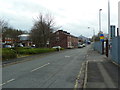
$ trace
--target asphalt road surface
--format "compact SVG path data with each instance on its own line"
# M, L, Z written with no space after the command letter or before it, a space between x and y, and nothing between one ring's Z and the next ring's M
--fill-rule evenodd
M34 59L29 61L19 63L17 64L10 65L3 67L2 72L2 84L0 84L1 87L2 85L2 88L74 88L76 83L76 79L81 68L82 64L85 60L85 57L89 48L90 48L90 44L89 46L83 48L71 49L54 53L49 54L45 55L42 57L37 56L36 58L31 58L29 59Z

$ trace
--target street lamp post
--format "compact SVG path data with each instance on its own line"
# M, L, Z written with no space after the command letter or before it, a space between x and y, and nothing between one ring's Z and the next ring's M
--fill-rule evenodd
M111 35L110 28L110 1L108 0L108 31L109 39L108 37L110 43L110 41L111 37L110 39Z
M102 9L99 9L99 32L101 32L101 13Z

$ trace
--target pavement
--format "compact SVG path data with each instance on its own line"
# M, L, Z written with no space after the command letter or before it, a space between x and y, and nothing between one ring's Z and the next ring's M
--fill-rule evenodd
M85 69L84 80L83 88L119 88L120 90L120 77L119 79L120 73L120 67L107 58L105 55L102 55L96 51L95 51L91 48L88 52L87 57L86 55L86 60L87 60L85 65Z

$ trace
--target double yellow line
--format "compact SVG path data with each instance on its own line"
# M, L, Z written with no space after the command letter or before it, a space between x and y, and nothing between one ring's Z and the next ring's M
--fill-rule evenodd
M79 74L78 72L78 75L76 79L75 85L74 86L74 90L77 90L75 89L79 88L79 81L84 68L83 69L84 64L85 66L84 79L83 83L83 87L81 88L86 88L87 80L87 73L88 69L87 71L88 67L87 69L88 65L88 61L87 61L83 63L82 64Z

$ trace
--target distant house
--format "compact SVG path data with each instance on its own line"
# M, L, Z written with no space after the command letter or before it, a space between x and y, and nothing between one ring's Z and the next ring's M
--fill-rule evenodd
M88 41L90 40L86 37L82 35L81 34L78 38L80 44L81 42L84 43Z
M28 34L22 34L18 36L20 41L19 40L20 44L21 45L25 46L25 47L33 45L32 44L32 42L30 40L30 35Z
M72 35L66 31L60 30L59 30L55 32L53 37L50 42L51 46L51 47L56 46L60 46L64 48L76 48L78 45L78 38Z

